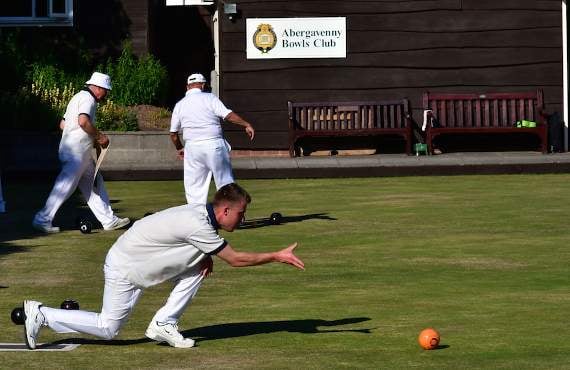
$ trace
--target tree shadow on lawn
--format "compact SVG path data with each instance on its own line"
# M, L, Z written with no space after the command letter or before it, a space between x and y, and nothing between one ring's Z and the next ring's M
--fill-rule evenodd
M372 328L360 329L338 329L322 330L318 327L329 327L359 323L371 320L369 317L356 317L336 320L308 319L300 320L290 320L259 322L230 323L207 326L182 331L181 334L185 337L193 338L198 342L213 340L233 338L262 334L281 332L301 333L306 334L339 333L347 332L367 334L371 333ZM152 340L145 338L122 340L108 340L76 338L69 338L53 342L52 344L80 344L103 345L121 346L152 342Z
M311 214L294 216L282 216L280 222L277 224L283 224L296 222L300 222L311 219L319 219L324 220L335 221L338 219L327 215L327 213L315 213ZM257 228L276 225L272 223L270 216L264 218L248 219L237 228L240 229L248 229Z

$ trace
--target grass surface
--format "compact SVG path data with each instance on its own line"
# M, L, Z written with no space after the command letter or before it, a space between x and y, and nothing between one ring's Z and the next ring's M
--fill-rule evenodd
M570 369L570 336L567 326L570 309L569 278L570 252L569 243L570 175L425 177L303 180L249 180L241 183L254 196L243 228L225 236L236 249L255 251L275 250L298 240L298 254L306 263L306 272L277 264L241 269L231 268L216 258L214 275L206 281L179 324L184 335L197 339L198 347L184 351L145 340L144 333L148 322L167 297L171 286L165 284L146 290L129 322L115 340L109 342L82 335L58 335L44 328L38 341L75 341L83 345L71 352L0 352L0 368L127 369L131 368L274 369L357 368L398 369ZM90 215L76 198L67 202L54 223L63 227L64 233L46 236L34 233L29 225L34 212L42 206L52 183L7 183L4 190L10 213L0 215L0 342L23 342L22 327L11 324L9 312L24 299L36 299L54 307L67 297L78 300L83 310L100 310L103 283L102 262L109 247L123 231L104 232L99 230L84 236L72 226L77 215ZM185 202L181 182L108 182L107 187L119 215L133 217ZM439 350L423 351L416 342L421 328L434 327L443 336ZM276 210L284 215L283 225L268 226L267 217Z

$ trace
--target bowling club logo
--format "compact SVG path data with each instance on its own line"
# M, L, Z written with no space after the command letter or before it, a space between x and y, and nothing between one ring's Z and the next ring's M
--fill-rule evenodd
M254 46L264 54L269 52L270 50L274 48L277 42L277 37L271 25L269 24L260 24L255 32L253 36L253 40Z

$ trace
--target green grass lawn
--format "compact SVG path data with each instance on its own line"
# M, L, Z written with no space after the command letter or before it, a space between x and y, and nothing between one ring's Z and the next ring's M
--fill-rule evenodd
M567 326L570 309L570 175L512 175L508 176L479 176L296 180L252 180L240 182L253 195L245 227L225 236L236 249L255 251L274 250L299 241L298 255L306 262L306 272L278 264L239 269L230 267L216 258L213 275L205 283L179 324L184 335L198 340L196 349L176 349L145 340L144 333L150 319L166 298L171 287L166 284L146 290L133 315L116 340L109 342L82 335L58 335L44 328L38 342L65 340L83 344L72 352L0 352L0 369L56 368L77 369L181 369L185 368L218 369L301 369L358 368L395 369L570 369L570 333ZM45 236L32 232L30 222L34 212L42 206L52 183L7 183L4 190L9 212L0 217L0 342L23 342L23 327L11 324L9 312L24 299L34 299L55 307L66 298L78 299L83 310L100 310L103 283L102 262L109 247L123 231L101 232L84 235L73 228L76 215L90 215L77 198L67 202L54 222L65 230L61 234ZM182 182L108 182L107 187L119 215L134 218L184 202ZM418 333L425 327L434 327L441 333L441 347L433 351L422 351L417 342ZM267 224L267 217L275 211L283 213L284 223L275 226Z

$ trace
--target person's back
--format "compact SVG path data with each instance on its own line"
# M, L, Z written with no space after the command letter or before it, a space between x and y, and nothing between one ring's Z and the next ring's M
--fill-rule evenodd
M199 141L223 138L223 135L220 121L232 111L227 109L219 99L214 94L200 91L200 89L192 89L186 92L185 97L178 102L173 111L173 118L180 120L183 133L184 140L189 141Z
M82 90L74 95L68 104L64 115L65 123L62 136L60 143L60 152L84 152L93 148L93 139L83 130L79 124L79 114L87 114L92 122L95 122L95 118L97 105L94 97L87 90Z

